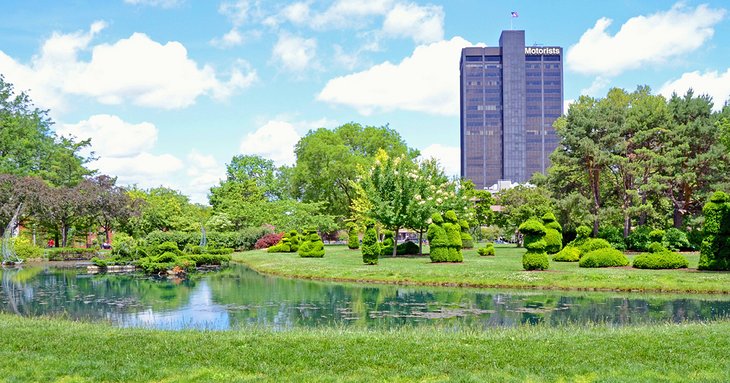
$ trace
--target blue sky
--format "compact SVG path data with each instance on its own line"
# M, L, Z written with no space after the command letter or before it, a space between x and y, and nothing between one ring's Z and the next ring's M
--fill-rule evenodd
M259 154L281 164L293 164L293 144L311 128L332 127L351 121L369 125L389 125L400 133L409 145L439 159L449 174L459 173L458 62L461 47L477 44L496 45L502 29L525 29L527 43L564 47L566 65L564 76L566 104L581 95L603 96L613 85L630 90L643 83L662 94L681 93L690 87L713 96L719 108L730 96L730 28L726 1L514 1L459 0L436 2L404 0L267 1L245 0L204 1L186 0L146 0L74 1L4 2L0 38L0 73L19 90L26 90L39 107L50 110L58 134L92 139L93 150L99 159L91 165L104 173L119 177L120 183L149 187L163 185L180 190L197 202L205 202L208 189L224 175L225 164L236 154ZM510 18L510 11L518 11L519 18Z

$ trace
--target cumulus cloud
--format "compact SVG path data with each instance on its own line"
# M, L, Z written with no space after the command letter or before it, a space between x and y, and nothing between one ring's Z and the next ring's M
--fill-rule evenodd
M354 107L362 114L369 114L376 110L389 110L398 109L423 112L442 115L459 115L459 56L462 48L474 44L458 36L451 39L416 47L412 55L395 64L387 61L374 66L367 70L329 80L317 97L321 101Z
M720 110L726 102L730 101L730 67L723 73L716 71L709 71L702 73L695 71L683 74L680 78L668 81L660 88L659 93L670 98L673 92L683 96L691 87L696 95L703 94L708 94L713 98L715 110Z
M460 148L458 147L449 146L438 144L433 144L421 150L421 157L425 159L435 158L444 169L446 175L450 177L455 176L460 177Z
M387 35L412 38L415 42L420 44L433 42L442 40L444 33L443 27L444 21L444 13L442 7L432 5L422 6L412 3L398 4L387 13L383 26L383 32Z
M31 95L42 107L61 110L67 107L65 97L69 95L89 96L104 104L117 104L128 102L141 106L168 109L178 109L192 105L198 97L206 95L220 99L227 97L238 90L246 87L256 80L257 76L254 70L242 64L232 68L228 82L220 80L214 69L208 65L201 66L188 57L186 48L179 42L158 43L142 33L135 33L112 44L99 44L90 49L90 58L87 62L79 58L79 53L89 50L90 41L107 25L103 22L95 22L87 32L76 32L68 34L54 33L43 45L39 54L33 57L28 65L21 63L0 51L0 71L21 90L29 89Z
M314 38L307 39L284 32L280 34L272 52L272 59L280 64L285 69L292 72L300 72L317 66L315 61L316 57L317 42Z
M211 187L217 184L220 180L225 178L226 174L225 165L220 163L211 155L206 155L194 149L188 155L185 176L186 183L180 186L180 190L190 197L192 202L201 203L207 203L207 196Z
M610 79L601 76L597 76L594 80L589 87L582 89L580 92L581 95L586 95L596 97L610 84Z
M646 16L636 16L624 23L616 34L612 35L607 31L613 20L606 18L599 19L594 26L584 33L577 44L570 47L566 56L568 67L574 71L586 74L597 74L607 76L617 75L625 71L652 64L661 63L675 57L680 57L699 48L714 35L714 26L724 18L726 13L725 9L714 9L704 4L692 9L680 2L667 11L659 12Z
M270 159L278 166L287 165L292 165L295 161L294 147L301 137L294 125L286 121L274 120L270 120L255 131L248 134L242 141L240 147L240 152L244 154L255 155Z

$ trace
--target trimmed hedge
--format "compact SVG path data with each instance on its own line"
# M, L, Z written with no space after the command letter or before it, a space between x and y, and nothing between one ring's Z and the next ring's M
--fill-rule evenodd
M581 254L580 250L576 247L568 245L559 252L553 255L552 261L563 262L577 262L580 260Z
M256 242L265 235L273 232L270 228L260 227L258 228L248 228L235 232L206 232L207 245L216 248L232 248L238 251L252 250ZM164 242L172 241L176 243L181 250L188 244L199 245L201 240L201 232L188 232L170 231L166 232L158 231L152 231L145 238L145 242L149 245L154 246Z
M680 254L666 250L664 251L651 253L647 253L636 256L633 261L633 267L643 269L667 269L688 268L688 260Z
M581 251L581 257L588 253L599 249L612 248L609 242L603 239L597 238L590 238L577 248Z
M463 220L459 220L460 230L461 228L461 233L462 249L470 249L474 247L474 243L473 238L467 231L471 228L466 220L462 219Z
M461 227L455 212L450 210L443 215L435 212L432 216L432 222L429 226L427 235L430 245L430 257L432 262L463 262L461 231Z
M298 253L300 257L315 258L320 258L324 257L325 253L323 241L316 231L312 229L304 230L303 240L300 246L299 245Z
M529 219L520 225L519 230L524 236L524 244L527 250L522 259L523 267L526 270L544 270L548 268L549 264L549 259L545 251L547 244L544 239L546 233L546 229L540 220L534 219Z
M628 258L619 250L611 248L600 248L602 249L595 250L583 255L579 262L579 267L593 268L627 266L629 262Z
M396 249L397 255L415 255L419 254L419 250L420 250L418 245L411 241L405 241L405 242L398 244Z
M348 233L348 248L352 250L358 249L360 246L360 242L358 237L358 233L357 226L353 224L351 224Z
M83 260L90 260L94 257L98 255L98 251L96 249L78 248L70 248L54 248L46 249L45 251L49 261Z
M556 218L552 212L546 212L542 217L542 221L545 227L546 231L545 237L544 239L547 245L546 250L547 254L552 254L556 253L560 251L562 247L563 236L562 235L562 226L557 222Z
M485 245L485 247L481 248L478 249L478 254L481 256L495 256L495 251L494 244L490 242Z
M378 258L381 253L381 246L377 239L377 233L372 223L368 223L366 229L362 242L362 250L361 250L364 263L370 265L374 265L378 263Z

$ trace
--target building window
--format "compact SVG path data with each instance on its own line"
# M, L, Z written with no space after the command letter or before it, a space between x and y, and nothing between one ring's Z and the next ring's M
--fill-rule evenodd
M482 56L466 56L465 60L468 62L477 62L482 61Z

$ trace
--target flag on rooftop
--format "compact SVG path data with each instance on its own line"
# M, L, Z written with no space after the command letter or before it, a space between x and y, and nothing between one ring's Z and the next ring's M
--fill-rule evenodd
M519 16L518 12L514 11L512 11L511 14L512 17L519 17Z

